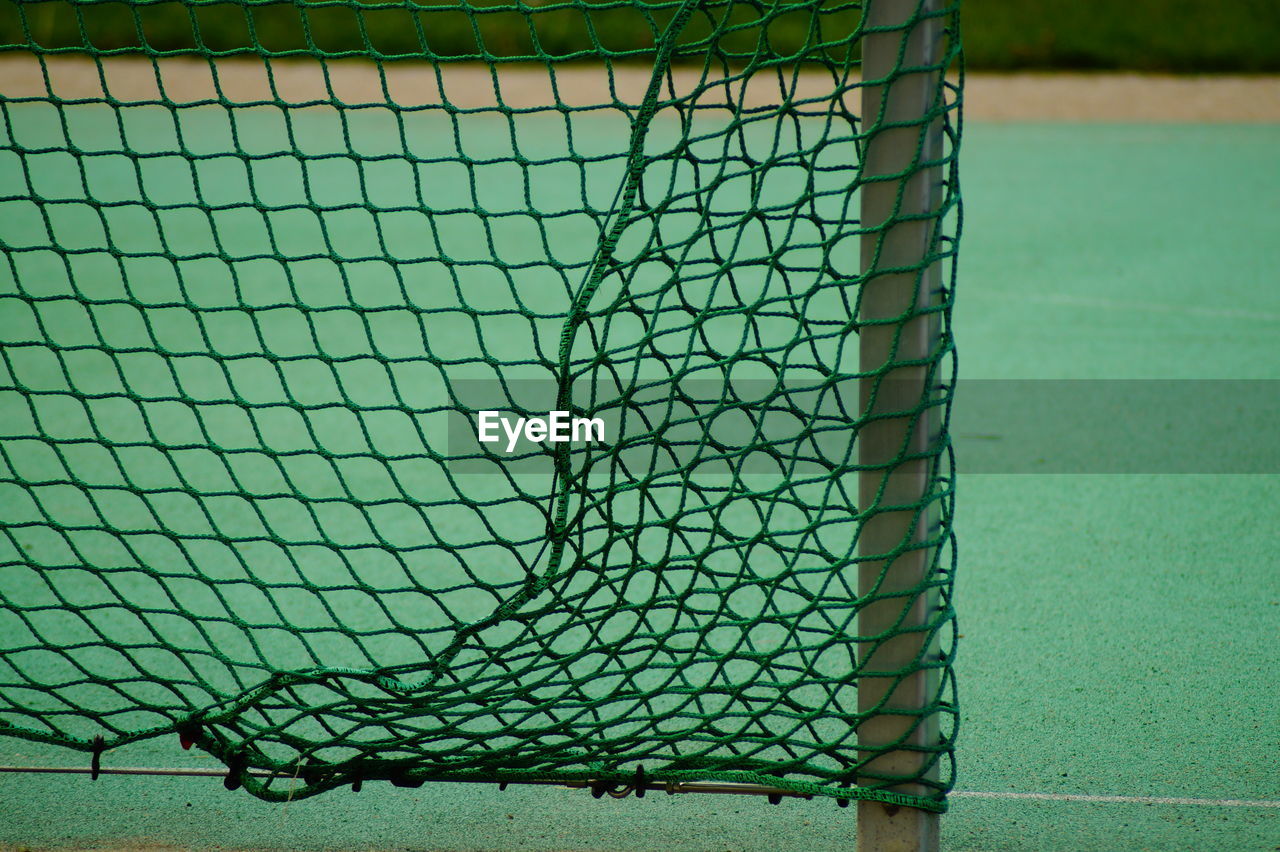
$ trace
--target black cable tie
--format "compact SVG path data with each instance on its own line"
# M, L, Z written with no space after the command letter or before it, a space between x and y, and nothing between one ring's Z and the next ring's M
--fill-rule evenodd
M95 735L93 742L93 749L91 759L91 780L97 781L100 773L101 755L105 748L104 738L100 735Z
M247 759L242 755L232 755L227 759L228 773L224 780L224 787L228 790L234 790L239 788L242 784L242 780L240 774L247 766Z
M646 780L643 765L637 765L636 774L634 785L635 794L637 798L643 798L646 791Z
M359 776L355 776L352 782L352 793L357 793L361 792L363 779Z
M497 783L499 792L505 791L509 783L505 781L501 781Z

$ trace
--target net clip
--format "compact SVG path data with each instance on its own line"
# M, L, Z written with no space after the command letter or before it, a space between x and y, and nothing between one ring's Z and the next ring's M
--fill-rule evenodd
M843 808L847 808L850 804L850 798L836 798L835 801L838 807ZM849 785L848 782L842 782L839 786L846 789Z
M327 780L331 771L331 767L313 758L309 757L306 763L299 766L297 770L297 776L303 779L304 782L309 785L317 785Z
M612 798L619 799L624 798L634 792L637 798L642 798L645 792L646 778L642 765L638 765L635 777L631 783L623 785L613 784L603 781L591 781L589 784L593 797L598 799L607 794Z
M396 787L414 789L422 787L425 784L426 778L403 775L394 776L389 779L391 784Z
M241 773L247 768L248 762L246 757L241 754L231 754L226 760L228 772L224 780L224 787L228 790L234 790L239 788L242 784Z
M200 733L200 727L198 723L194 722L188 722L181 725L177 728L180 744L183 750L189 750L195 743Z
M105 742L102 735L96 735L93 740L90 772L91 780L97 781L101 768L101 757L102 753L105 749Z

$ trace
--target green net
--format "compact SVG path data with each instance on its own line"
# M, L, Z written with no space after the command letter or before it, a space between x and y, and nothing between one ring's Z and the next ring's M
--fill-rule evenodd
M4 3L0 21L0 733L91 751L176 732L228 765L231 779L264 799L296 798L362 780L586 781L720 780L943 809L954 769L952 470L945 436L874 469L924 462L927 484L913 501L859 500L855 436L874 417L858 395L859 379L914 365L944 390L950 385L957 87L941 73L957 63L956 9L923 4L893 37L932 23L945 35L936 66L898 62L878 85L928 73L934 92L912 124L861 113L860 46L871 30L856 2L670 2L54 2ZM906 126L911 168L880 181L936 174L938 199L928 251L896 274L941 270L936 300L879 324L900 328L928 312L942 328L932 352L859 367L861 243L920 213L863 226L858 210L867 140ZM907 633L921 649L901 667L874 674L895 684L928 673L929 693L916 705L858 704L867 651ZM477 441L481 412L529 418L561 410L602 424L600 439ZM927 571L909 587L859 589L859 568L927 553ZM910 534L879 554L858 545L868 520L888 511L915 517ZM859 613L887 602L902 612L893 629L860 635ZM859 744L860 727L885 714L905 722L890 743ZM946 392L921 395L898 415L946 412ZM905 772L872 762L896 750L917 756ZM941 128L936 156L923 140ZM938 734L912 739L932 719ZM927 600L918 624L904 615Z

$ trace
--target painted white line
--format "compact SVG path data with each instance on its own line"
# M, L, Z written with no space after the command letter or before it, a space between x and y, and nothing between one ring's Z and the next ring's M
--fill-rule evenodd
M1280 800L1207 799L1199 798L1099 795L1035 793L959 791L954 791L948 794L949 798L1023 799L1035 800L1104 803L1192 805L1228 807L1249 807L1280 808Z

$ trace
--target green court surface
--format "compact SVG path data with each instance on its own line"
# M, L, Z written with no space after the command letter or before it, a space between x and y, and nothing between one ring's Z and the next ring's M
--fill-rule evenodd
M1280 474L968 474L961 454L958 493L961 729L958 790L942 823L945 850L1280 850L1280 675L1273 650L1280 627L1279 532ZM966 206L955 327L964 379L1280 379L1280 171L1274 167L1280 126L1115 126L982 124L966 127L962 169ZM0 843L23 847L503 850L816 850L853 848L853 812L830 803L691 796L596 801L580 790L439 784L411 790L376 784L282 805L265 804L210 779L0 775ZM211 766L166 737L106 753L105 766ZM82 755L0 738L0 764L81 763ZM599 124L583 136L600 151L625 149L625 130ZM354 211L343 253L373 252ZM446 346L461 353L473 339L456 325L441 324ZM127 190L127 179L103 161L100 186ZM260 239L248 217L225 225L242 240ZM599 185L616 183L617 162L601 160ZM1234 439L1206 424L1205 445ZM393 193L401 184L389 173L373 190ZM450 245L479 245L460 230ZM278 192L288 193L291 179L279 173ZM285 335L277 345L308 345ZM323 126L309 139L323 146Z

